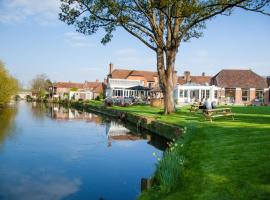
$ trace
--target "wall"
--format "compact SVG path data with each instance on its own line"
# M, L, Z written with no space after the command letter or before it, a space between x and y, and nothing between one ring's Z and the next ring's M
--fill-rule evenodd
M138 76L130 76L126 79L133 80L140 80L144 81L144 87L147 87L147 81L144 77Z
M256 97L256 89L254 88L250 88L250 103L253 103Z
M242 92L241 88L236 88L235 95L235 104L242 104L243 103L242 100Z
M270 104L269 99L269 94L270 96L269 92L269 88L265 89L264 90L264 102L269 105Z

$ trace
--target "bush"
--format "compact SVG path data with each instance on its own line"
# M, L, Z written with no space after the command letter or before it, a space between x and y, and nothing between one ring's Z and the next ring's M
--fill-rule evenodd
M32 97L29 95L26 96L26 101L29 102L33 101L32 100Z
M95 98L95 100L100 101L104 99L104 95L105 94L101 93Z

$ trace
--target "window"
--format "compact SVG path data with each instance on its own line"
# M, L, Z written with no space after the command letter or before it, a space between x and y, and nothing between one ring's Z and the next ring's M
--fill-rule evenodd
M249 101L249 89L242 89L242 101Z
M184 97L188 97L188 90L184 90Z
M179 97L182 98L183 98L184 93L183 90L179 90Z
M204 99L205 97L205 90L201 90L201 98Z
M218 91L216 89L214 92L214 98L217 99L218 97Z
M148 88L152 88L153 87L153 83L152 82L148 82Z
M209 98L210 96L210 91L208 90L206 90L206 98Z
M117 96L117 91L115 90L113 90L113 96Z
M256 90L256 99L262 101L263 101L264 97L264 91L262 90Z

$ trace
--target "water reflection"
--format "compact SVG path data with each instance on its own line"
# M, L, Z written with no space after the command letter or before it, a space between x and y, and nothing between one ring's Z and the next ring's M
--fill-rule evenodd
M87 122L93 122L97 124L105 124L106 128L106 133L108 140L108 147L112 146L113 141L128 141L143 140L147 140L148 144L152 145L161 150L165 150L167 146L167 141L163 138L156 135L151 134L146 131L142 133L138 132L138 130L133 126L129 124L124 124L119 121L116 121L112 119L108 119L106 116L102 116L92 113L84 112L77 110L73 108L64 107L58 104L47 104L39 105L35 103L31 105L36 109L40 109L43 110L35 113L41 113L46 111L47 115L54 119L63 121L68 120L83 120Z
M2 144L7 137L11 137L13 134L12 129L14 125L13 122L17 112L17 110L15 106L10 106L9 104L9 106L4 108L0 108L0 145Z
M68 196L79 191L81 183L80 179L68 179L67 177L56 174L48 174L42 175L36 174L36 178L33 180L33 174L29 173L30 174L24 174L20 172L14 172L12 173L8 172L4 174L1 178L2 182L5 179L7 184L0 184L0 191L4 191L4 193L1 193L0 199L15 199L36 200L40 200L44 199L56 200L63 199Z
M153 175L155 168L156 158L151 155L155 151L161 157L165 141L158 137L147 133L138 133L128 124L122 124L106 117L102 117L92 113L85 113L55 105L29 104L21 103L18 107L18 111L15 121L16 110L5 112L4 116L6 121L3 121L0 115L2 149L0 152L0 199L28 199L51 199L55 200L62 199L90 199L119 200L136 199L140 192L141 188L141 179L149 177ZM6 135L16 135L16 139L11 139ZM17 128L3 128L4 126ZM3 126L4 122L9 125Z

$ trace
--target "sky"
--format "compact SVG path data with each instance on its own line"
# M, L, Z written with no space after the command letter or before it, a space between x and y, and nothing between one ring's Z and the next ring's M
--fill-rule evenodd
M114 34L112 41L105 46L100 43L102 36L102 31L88 37L76 32L74 26L69 26L58 20L59 6L59 0L44 0L40 1L32 0L0 0L0 59L5 63L6 67L12 75L19 79L25 87L29 86L29 82L38 74L45 74L53 81L72 81L76 82L93 81L98 80L103 81L108 72L108 67L110 62L114 64L114 68L118 68L156 71L156 57L154 52L122 29L118 29ZM208 75L214 75L222 69L252 69L257 73L264 76L270 75L270 17L255 13L248 12L236 9L232 16L219 16L207 23L207 29L204 30L204 36L198 39L194 39L181 45L177 57L175 66L179 76L188 69L193 75L200 75L203 71Z

